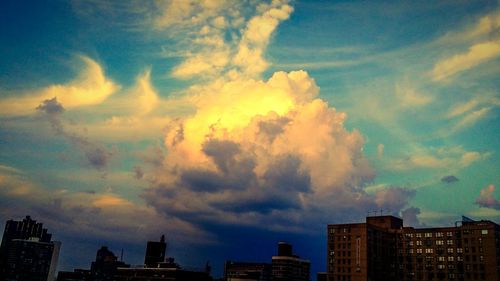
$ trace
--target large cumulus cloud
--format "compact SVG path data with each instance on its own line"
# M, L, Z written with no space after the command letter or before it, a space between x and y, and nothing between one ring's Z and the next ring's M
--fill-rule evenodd
M156 172L151 186L143 195L147 202L162 213L177 216L190 221L214 223L258 225L279 229L287 225L302 225L305 220L315 223L318 217L364 216L367 210L389 206L396 214L414 193L395 187L372 194L365 192L364 185L373 180L375 173L363 153L364 138L357 130L349 131L344 127L345 113L340 112L318 97L319 89L314 80L304 71L288 72L276 72L267 81L238 79L221 84L213 84L198 88L199 96L193 99L198 109L193 116L177 120L169 126L164 142L168 152Z

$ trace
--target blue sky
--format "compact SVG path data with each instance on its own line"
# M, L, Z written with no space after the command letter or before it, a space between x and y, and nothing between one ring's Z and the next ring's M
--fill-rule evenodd
M500 14L497 1L263 1L214 1L103 2L99 1L4 1L0 5L0 220L20 219L27 214L45 223L63 244L60 268L87 267L102 243L117 252L124 247L126 261L137 265L142 262L145 241L165 233L170 243L169 252L183 264L203 266L210 259L218 276L225 259L269 261L278 240L290 240L300 255L313 261L312 273L324 270L325 224L362 221L369 211L380 210L403 217L407 226L451 225L463 214L477 219L500 220L499 134L500 74Z

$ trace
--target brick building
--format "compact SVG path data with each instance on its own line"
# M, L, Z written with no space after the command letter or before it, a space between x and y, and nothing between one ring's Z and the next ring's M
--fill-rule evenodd
M328 225L327 268L328 281L423 280L488 280L492 281L500 280L500 254L499 250L500 226L490 221L475 221L465 218L453 227L422 228L404 227L401 219L391 216L374 216L366 218L366 223L339 224Z

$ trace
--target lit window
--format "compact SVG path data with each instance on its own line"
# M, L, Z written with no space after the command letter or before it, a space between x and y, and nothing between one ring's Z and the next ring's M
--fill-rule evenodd
M432 237L432 233L425 233L425 237L427 238L428 237Z
M422 241L421 240L417 240L416 243L417 246L421 246L422 245Z
M452 262L453 260L454 262L454 257L452 256L448 256L448 261Z
M444 241L442 240L436 240L436 245L444 245Z
M453 240L447 240L447 245L453 245Z
M483 229L482 231L481 229L481 234L483 235L487 235L488 234L488 230L487 229Z
M441 232L437 232L436 235L436 237L443 237L443 233Z
M461 248L457 248L457 253L462 253L463 251L463 249Z
M453 253L454 251L454 249L452 248L447 248L447 252L449 253Z

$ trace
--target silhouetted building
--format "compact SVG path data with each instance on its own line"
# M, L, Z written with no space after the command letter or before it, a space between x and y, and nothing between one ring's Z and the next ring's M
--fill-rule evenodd
M229 281L271 281L272 269L271 264L267 263L236 262L230 261L226 261L224 269L224 280Z
M115 276L118 268L127 268L131 266L127 264L126 265L123 261L119 261L112 251L109 250L106 246L102 246L97 252L96 256L96 260L91 264L91 277L93 281L100 281L115 280Z
M315 280L320 281L326 281L328 280L328 276L326 272L318 272L317 275L317 279Z
M153 281L151 280L160 281L213 281L209 273L205 271L189 270L183 269L179 267L158 267L156 268L118 268L116 275L114 280L119 281Z
M75 270L71 272L65 271L59 271L57 277L57 281L91 281L92 279L91 271L90 270L82 269L75 269Z
M454 227L424 228L403 227L403 220L392 216L374 216L366 218L366 223L342 224L328 225L327 275L329 281L402 280L500 280L500 226L490 221L474 221L464 217L461 223L456 223Z
M162 235L160 240L159 242L153 241L148 241L147 244L145 258L145 267L159 267L158 264L164 262L165 260L166 244L164 235Z
M293 254L292 249L292 245L284 242L279 242L278 247L278 255L272 257L272 281L310 281L310 261L302 259L298 256Z
M51 234L44 228L42 223L38 223L29 216L22 221L18 221L10 220L6 222L5 228L0 249L0 280L26 280L39 281L54 280L60 246L60 242L51 241Z
M175 259L171 257L165 259L166 243L163 234L159 242L148 241L146 248L145 261L145 266L132 268L128 267L118 267L113 280L120 281L199 281L213 281L210 275L211 267L207 264L204 270L185 269L175 262Z

